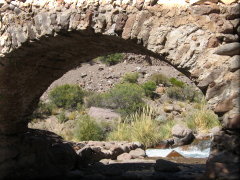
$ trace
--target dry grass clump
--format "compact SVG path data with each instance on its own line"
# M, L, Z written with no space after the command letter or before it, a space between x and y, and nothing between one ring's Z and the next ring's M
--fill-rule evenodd
M218 126L220 126L220 121L219 123L218 116L211 110L207 109L207 107L205 103L201 104L199 104L199 108L194 110L188 114L187 113L186 120L187 126L191 129L195 130L197 132L207 132L212 128Z
M153 109L149 107L145 107L142 112L137 112L131 115L122 122L118 124L117 128L109 134L108 139L108 140L125 141L136 141L140 142L146 146L144 147L151 147L155 145L164 138L169 137L171 136L171 132L172 122L170 124L169 122L163 125L159 124L159 122L154 119L155 117L155 113Z

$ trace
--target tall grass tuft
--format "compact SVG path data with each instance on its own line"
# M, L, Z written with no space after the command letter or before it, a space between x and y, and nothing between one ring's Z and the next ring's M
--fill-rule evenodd
M116 129L109 133L107 139L108 140L123 141L130 141L128 142L132 141L131 134L131 128L128 123L122 122L124 123L119 123L116 128Z
M186 118L186 122L188 127L198 132L206 132L210 129L216 126L220 126L220 121L219 123L218 117L213 111L209 110L205 104L201 104L199 109L195 109L194 111L189 113Z
M141 111L143 112L137 112L127 117L125 121L119 123L115 131L111 132L108 137L109 140L114 140L121 141L125 140L126 141L136 141L140 142L146 146L144 147L150 147L156 145L160 140L160 129L158 125L158 122L154 120L154 113L155 113L150 107L146 107Z
M160 135L160 139L162 140L167 139L169 139L172 135L171 131L173 126L175 125L175 121L171 119L168 119L167 121L161 124L160 129L160 133L159 131Z

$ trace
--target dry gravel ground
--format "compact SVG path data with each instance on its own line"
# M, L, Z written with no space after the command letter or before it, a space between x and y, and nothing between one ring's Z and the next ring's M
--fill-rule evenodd
M105 91L111 88L115 84L120 82L122 77L126 73L135 72L139 72L139 83L146 81L152 74L156 73L160 73L165 75L168 77L174 77L187 83L194 85L193 82L180 72L173 67L162 61L158 59L152 58L151 62L149 62L149 57L141 55L126 54L123 62L112 66L108 66L98 61L94 61L87 63L82 63L81 66L68 72L59 79L52 83L51 85L41 98L42 100L46 100L48 92L53 88L60 85L67 84L77 84L84 88L84 89L92 91L101 92Z

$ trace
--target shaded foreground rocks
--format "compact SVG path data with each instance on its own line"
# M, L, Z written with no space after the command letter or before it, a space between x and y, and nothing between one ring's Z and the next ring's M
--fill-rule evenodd
M125 142L109 142L89 141L83 141L85 142L80 142L76 143L72 142L72 146L75 150L78 155L78 162L77 166L78 168L85 167L94 163L101 161L102 159L104 164L108 164L110 160L126 160L138 158L144 158L145 156L145 151L143 150L144 146L141 144L137 142L133 143Z
M234 133L231 131L225 130L217 133L214 137L213 141L211 145L211 152L209 158L207 162L207 173L210 178L215 179L227 179L231 180L234 179L239 179L240 173L240 132L236 132ZM219 148L220 147L225 150L220 152Z
M157 171L164 172L175 172L180 171L180 169L177 165L177 164L172 162L161 159L158 159L156 162L155 167L154 165L154 169Z
M77 155L71 146L66 142L59 136L53 133L48 131L32 129L28 129L26 133L19 135L19 139L11 140L11 138L1 139L0 158L0 180L3 177L7 177L7 179L14 179L18 178L31 179L38 177L43 179L46 178L66 175L69 171L74 169L77 161Z

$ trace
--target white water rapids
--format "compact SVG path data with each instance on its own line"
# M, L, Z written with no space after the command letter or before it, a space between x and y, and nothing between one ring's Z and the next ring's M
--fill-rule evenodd
M183 156L187 158L206 158L209 156L210 150L210 141L203 141L196 145L190 145L187 149L185 148L179 147L170 149L147 149L146 151L146 155L149 157L166 157L170 152L174 150Z

